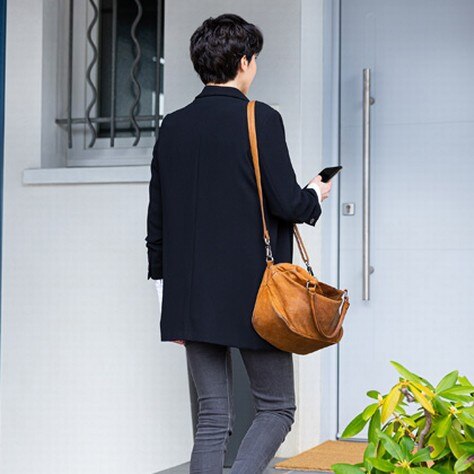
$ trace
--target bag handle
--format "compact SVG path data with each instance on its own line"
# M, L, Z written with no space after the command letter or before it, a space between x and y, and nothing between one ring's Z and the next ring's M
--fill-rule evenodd
M326 333L322 328L317 317L313 317L314 322L319 333L324 337L329 340L333 338L338 334L341 329L343 323L348 309L350 305L349 299L347 295L348 291L345 288L343 291L343 301L340 312L338 315L339 319L333 331ZM316 295L314 290L310 290L308 294L309 294L311 308L313 316L317 314L315 301Z
M263 226L263 237L266 249L266 262L273 261L273 258L271 250L270 237L265 220L263 202L263 195L261 183L261 177L258 152L255 119L255 100L248 102L247 109L247 117L249 138L255 173ZM293 224L293 231L297 241L299 251L309 273L314 276L309 260L309 257L298 228L296 224Z

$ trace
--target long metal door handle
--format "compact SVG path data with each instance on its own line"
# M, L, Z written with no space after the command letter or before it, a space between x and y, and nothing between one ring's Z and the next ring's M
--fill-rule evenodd
M375 270L370 265L370 153L371 131L371 123L370 106L376 101L370 96L371 82L371 69L366 67L363 71L363 157L363 234L362 238L363 244L362 256L363 264L363 293L362 298L365 302L370 299L370 274Z

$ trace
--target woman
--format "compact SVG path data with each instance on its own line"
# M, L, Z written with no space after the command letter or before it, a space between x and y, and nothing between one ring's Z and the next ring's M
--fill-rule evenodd
M257 71L256 59L264 44L260 30L237 15L225 14L207 20L192 34L190 45L190 55L195 69L205 86L190 104L164 116L153 152L147 224L148 279L156 279L161 308L161 340L184 344L189 368L195 384L199 400L198 421L190 467L190 473L222 474L224 456L235 416L232 404L231 347L239 347L249 378L257 413L239 448L231 473L259 473L264 471L294 423L295 403L292 354L279 350L260 337L252 327L251 316L257 292L266 264L260 208L247 128L247 93ZM303 189L299 186L290 160L281 114L264 102L257 101L255 109L256 125L265 213L271 238L274 263L293 260L293 223L305 223L314 226L321 214L321 202L328 197L331 187L317 176Z

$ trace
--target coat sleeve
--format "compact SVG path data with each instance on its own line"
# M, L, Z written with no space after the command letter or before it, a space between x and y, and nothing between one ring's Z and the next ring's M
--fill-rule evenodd
M147 235L145 239L148 259L148 272L147 279L163 279L162 257L163 222L162 202L161 187L158 158L161 151L160 141L164 127L165 119L164 119L159 130L158 138L154 145L151 166L151 179L149 185L149 199L147 217Z
M294 169L291 162L285 136L285 131L281 115L276 109L272 109L257 132L257 137L263 194L270 213L286 221L293 223L306 223L314 227L322 211L317 192L311 188L301 188L297 181Z

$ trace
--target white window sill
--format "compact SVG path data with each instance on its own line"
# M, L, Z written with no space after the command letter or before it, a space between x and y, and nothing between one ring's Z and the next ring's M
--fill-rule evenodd
M150 165L130 165L128 166L72 167L54 168L31 168L23 170L23 184L74 184L97 183L142 183L149 182L151 177L150 170Z

